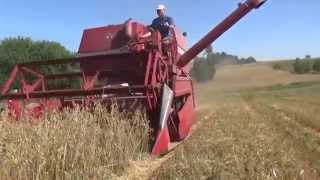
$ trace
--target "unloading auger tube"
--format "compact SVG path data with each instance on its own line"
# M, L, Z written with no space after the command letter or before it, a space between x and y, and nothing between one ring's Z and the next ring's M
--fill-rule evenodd
M223 21L219 24L213 29L205 36L181 56L177 64L180 68L184 67L186 65L207 47L220 37L221 35L229 29L243 17L247 14L253 9L257 9L267 1L268 0L247 0L246 2L242 3L240 3L238 9L237 9Z

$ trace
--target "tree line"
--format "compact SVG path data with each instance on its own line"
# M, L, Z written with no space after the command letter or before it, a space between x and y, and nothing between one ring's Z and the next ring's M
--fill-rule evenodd
M26 37L16 37L14 38L7 38L0 41L0 86L6 81L14 65L18 63L22 63L26 62L44 60L55 59L75 57L74 53L68 50L58 42L48 41L35 41L30 38ZM67 68L71 68L66 66L56 66L54 67L44 67L40 70L42 70L49 74L52 73L63 72Z
M220 52L214 53L213 50L212 46L210 46L206 48L206 49L203 56L195 58L192 71L192 76L195 80L199 82L203 82L211 80L214 78L216 71L216 65L222 63L227 60L233 63L234 64L242 64L255 63L256 59L253 57L244 58L240 58L237 56L231 55L224 52L218 53Z
M290 72L298 74L315 73L320 73L320 58L311 58L311 56L309 55L307 55L303 58L297 58L294 60L279 62L274 63L273 65L273 69L278 70L290 71Z
M320 58L316 58L312 59L310 55L306 55L306 57L302 59L298 58L296 58L294 63L293 66L294 72L299 74L312 73L310 72L320 73Z

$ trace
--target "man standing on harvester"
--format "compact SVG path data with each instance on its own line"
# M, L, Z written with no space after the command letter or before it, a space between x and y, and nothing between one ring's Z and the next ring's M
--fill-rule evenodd
M166 37L170 36L170 28L174 27L174 23L173 18L170 17L165 15L166 7L163 5L161 4L157 6L156 10L158 17L153 20L151 25L149 26L155 30L159 31L162 37L162 38L166 38Z

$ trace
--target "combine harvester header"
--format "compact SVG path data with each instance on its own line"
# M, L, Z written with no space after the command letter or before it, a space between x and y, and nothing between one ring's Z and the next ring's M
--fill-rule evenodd
M74 105L86 106L97 103L107 106L115 102L121 105L121 108L132 109L144 106L154 132L150 151L155 155L160 155L169 151L176 143L181 141L189 135L195 116L195 105L193 83L189 73L192 67L192 59L212 43L250 11L261 6L266 0L247 0L238 7L232 14L219 24L195 45L187 50L186 40L182 33L176 28L171 28L172 39L162 39L159 32L151 30L146 26L131 20L119 25L113 25L84 30L77 58L40 61L23 63L15 65L8 79L1 90L0 100L7 100L10 114L18 121L23 115L35 118L41 118L45 111L60 110L66 107L74 107ZM77 72L66 72L58 74L46 74L44 69L53 66L60 66L66 64L78 64L81 69ZM67 82L64 87L51 88L47 85L53 80L63 80L71 81L72 78L79 78L79 89L70 89ZM14 82L19 85L18 93L13 90ZM144 35L151 32L151 36Z

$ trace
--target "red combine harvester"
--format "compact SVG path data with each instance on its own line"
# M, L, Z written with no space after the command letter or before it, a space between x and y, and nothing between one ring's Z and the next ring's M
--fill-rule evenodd
M11 115L18 120L23 116L29 116L40 119L44 112L73 106L75 104L85 106L92 103L101 103L107 106L112 102L117 102L130 109L139 105L145 107L151 126L155 132L151 150L153 155L159 155L167 152L176 144L188 136L195 117L195 105L193 85L190 75L190 71L192 67L192 61L195 57L244 16L252 10L261 6L267 0L249 0L239 4L238 8L222 22L191 48L187 49L186 41L184 35L176 28L171 29L173 38L164 40L159 32L153 31L149 37L143 36L151 31L147 26L136 22L128 21L122 24L84 30L77 58L21 63L14 66L9 78L1 90L0 100L8 99L8 108ZM48 83L52 80L69 80L75 77L82 79L81 83L78 89L63 88L57 89L48 88ZM44 67L65 65L66 64L79 64L79 72L48 74L40 70ZM14 83L19 83L19 90L13 90Z

